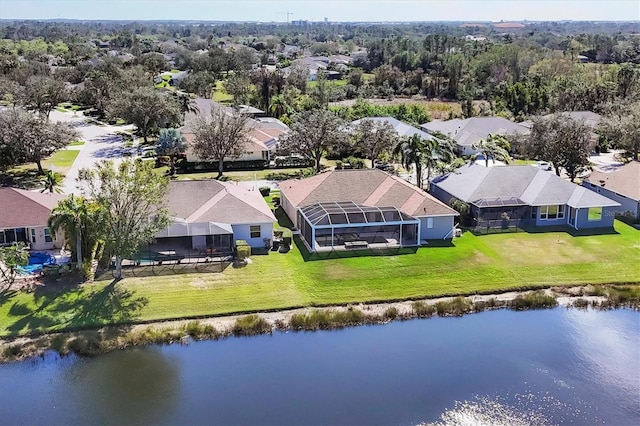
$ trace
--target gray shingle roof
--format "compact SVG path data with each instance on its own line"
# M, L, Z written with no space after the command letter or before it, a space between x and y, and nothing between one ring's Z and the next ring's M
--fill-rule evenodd
M434 180L433 184L449 193L453 196L466 202L478 205L487 199L516 198L531 206L552 205L566 204L575 208L619 206L617 202L567 181L549 172L526 165L483 167L477 164L464 166L454 172Z
M436 120L421 125L420 127L429 132L439 132L447 135L454 139L459 146L470 146L482 139L487 138L489 134L507 135L510 134L529 134L529 129L524 126L501 117L474 117L466 119L456 119L444 121Z
M433 136L424 131L412 126L405 123L392 117L367 117L362 119L353 121L351 124L353 126L357 126L361 121L366 120L374 122L387 122L395 129L396 133L400 136L409 136L418 135L424 139L433 139Z

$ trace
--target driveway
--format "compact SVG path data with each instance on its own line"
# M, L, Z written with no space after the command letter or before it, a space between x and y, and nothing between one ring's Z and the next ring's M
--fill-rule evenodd
M124 139L115 132L130 132L135 128L131 125L120 126L93 124L88 123L89 119L80 113L76 113L52 111L50 117L51 121L60 121L67 122L78 130L85 144L81 146L69 147L69 149L79 149L79 153L63 182L62 189L65 194L80 194L81 190L77 185L76 180L80 169L87 168L93 168L95 164L103 160L112 160L116 163L121 162L133 150L124 146Z

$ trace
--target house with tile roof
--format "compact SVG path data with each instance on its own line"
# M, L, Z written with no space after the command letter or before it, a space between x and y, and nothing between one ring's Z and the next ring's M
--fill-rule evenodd
M465 119L436 120L420 125L421 129L429 133L441 133L450 137L455 141L457 150L459 155L472 155L478 153L472 146L481 140L485 139L491 135L499 135L507 137L511 134L530 134L530 129L518 123L513 122L502 117L473 117Z
M47 226L48 219L52 209L56 207L59 201L65 198L65 195L35 192L9 187L0 187L0 246L21 242L25 243L33 250L46 250L63 247L64 239L60 232L55 236Z
M590 174L586 179L583 179L582 186L588 189L604 196L617 202L621 205L614 210L621 215L629 215L636 218L640 218L640 162L632 161L609 172L595 171Z
M188 181L170 181L166 202L171 220L170 226L155 235L155 242L150 248L155 251L173 250L177 253L195 251L199 252L216 250L222 252L229 252L234 246L236 240L245 240L251 247L260 248L265 247L271 241L273 234L273 225L277 220L259 192L233 183L210 180L192 180Z
M280 138L289 131L289 128L279 120L271 117L249 117L247 123L249 130L249 137L244 147L244 154L236 158L225 158L224 162L259 162L263 161L265 165L269 162ZM233 112L233 108L224 106L208 99L202 98L197 98L193 99L198 111L188 113L185 118L185 124L182 129L182 133L187 143L186 158L188 162L201 162L191 147L195 141L195 135L193 131L193 123L198 115L209 115L213 107L221 108L231 115ZM259 110L246 106L242 106L241 113L246 113L250 115Z
M281 183L281 206L299 231L309 251L328 251L353 247L364 247L377 248L419 246L426 240L452 238L457 212L420 189L397 177L376 169L334 170L303 179L288 180Z
M454 197L470 205L470 222L464 225L479 228L495 228L507 226L528 227L541 227L561 225L568 225L576 229L593 228L609 228L613 226L615 209L621 206L618 202L569 182L548 171L541 170L530 165L497 166L488 168L475 164L468 164L453 172L437 178L431 182L430 193L447 205Z

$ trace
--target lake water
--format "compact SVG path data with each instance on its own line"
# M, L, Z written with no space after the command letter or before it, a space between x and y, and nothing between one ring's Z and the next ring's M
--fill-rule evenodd
M502 310L453 318L434 318L316 333L277 333L273 335L192 343L187 346L159 346L119 351L91 359L50 355L17 363L0 365L0 424L417 424L423 422L442 422L448 424L473 424L482 421L492 424L640 424L640 313L626 309L601 312L559 308L545 311L517 312Z

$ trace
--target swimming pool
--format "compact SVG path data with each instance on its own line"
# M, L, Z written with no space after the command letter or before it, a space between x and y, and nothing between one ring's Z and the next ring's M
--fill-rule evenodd
M29 254L29 264L18 268L19 273L23 275L35 274L40 273L45 265L56 265L56 259L51 255L47 253L33 252Z

